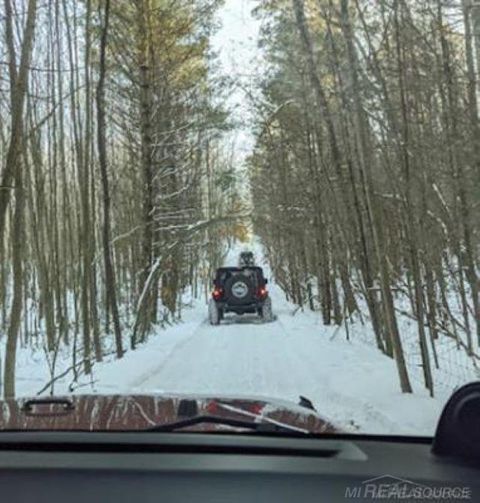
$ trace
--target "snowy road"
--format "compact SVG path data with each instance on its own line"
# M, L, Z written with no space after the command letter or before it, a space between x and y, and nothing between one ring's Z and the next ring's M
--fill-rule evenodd
M193 336L175 349L168 360L152 375L143 377L137 384L140 389L160 388L175 392L216 392L227 393L240 390L245 393L256 393L271 381L272 372L279 368L287 368L291 366L290 356L284 351L287 335L280 322L259 324L255 318L244 316L232 317L238 322L233 322L232 318L228 319L220 326L213 327L203 322ZM284 389L284 380L276 380L279 390Z
M121 360L111 360L94 365L92 378L78 386L74 393L166 393L227 395L238 397L267 397L297 402L300 395L308 397L322 416L345 430L387 434L432 434L446 396L430 399L419 381L414 381L415 395L402 395L399 390L398 377L394 361L381 354L372 344L367 344L364 340L372 340L371 328L358 322L350 326L348 341L344 328L324 326L318 313L299 310L287 301L284 294L271 278L266 264L262 264L270 281L268 285L277 320L266 324L253 315L228 315L220 326L210 326L207 321L207 307L205 299L199 299L183 310L183 321L156 333L134 351L128 351ZM33 395L41 386L36 365L30 365L20 382L22 395ZM55 393L68 392L69 381L59 381L56 386Z
M198 307L198 317L203 320L188 338L177 345L167 359L132 383L138 391L163 391L183 393L207 393L275 396L295 400L304 392L307 383L317 382L318 373L312 371L317 365L309 354L312 349L302 344L293 327L285 326L285 321L291 320L294 307L285 301L283 293L276 285L270 285L270 291L277 319L269 323L264 323L255 315L239 315L229 314L219 326L211 326L206 319L206 306L202 305ZM332 372L335 370L334 358L327 357L328 365ZM322 345L321 329L319 325L316 345ZM326 356L324 347L321 352ZM322 377L326 369L321 370Z
M207 309L204 302L198 302L187 314L187 322L160 333L142 348L126 355L125 359L104 366L97 374L96 392L109 393L114 392L204 394L268 397L298 402L299 394L310 398L320 413L344 429L377 433L430 433L440 410L441 402L432 400L422 392L412 397L400 394L394 362L360 341L353 343L346 340L342 332L336 333L334 328L322 326L319 315L307 311L294 313L295 307L286 301L283 292L274 284L269 285L277 320L265 324L253 315L231 315L219 326L210 326L207 321Z

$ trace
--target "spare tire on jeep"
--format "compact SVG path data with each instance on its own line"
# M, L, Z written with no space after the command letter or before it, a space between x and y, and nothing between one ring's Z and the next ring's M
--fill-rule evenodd
M254 301L255 286L251 278L244 274L240 273L231 276L225 283L225 295L231 305L239 304L245 304Z

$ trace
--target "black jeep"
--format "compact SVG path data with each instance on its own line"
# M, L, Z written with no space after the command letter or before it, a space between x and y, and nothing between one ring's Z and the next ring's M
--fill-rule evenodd
M243 267L248 266L252 267L255 266L255 262L254 255L252 251L242 251L239 256L239 264L238 262L239 267Z
M272 304L268 292L266 288L267 280L264 276L262 268L255 266L245 266L243 267L224 267L217 269L215 278L213 282L214 288L209 304L209 320L212 325L218 325L226 312L232 312L237 314L252 313L256 313L265 321L273 321Z

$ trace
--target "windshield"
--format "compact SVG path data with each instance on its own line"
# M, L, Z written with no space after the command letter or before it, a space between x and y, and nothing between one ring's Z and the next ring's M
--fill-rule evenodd
M443 405L456 387L479 378L480 312L479 284L480 216L480 5L472 1L418 0L5 0L0 8L0 356L1 391L0 428L142 429L188 417L202 430L219 427L218 416L235 415L225 427L266 420L301 431L415 435L433 435ZM212 425L195 416L215 416Z

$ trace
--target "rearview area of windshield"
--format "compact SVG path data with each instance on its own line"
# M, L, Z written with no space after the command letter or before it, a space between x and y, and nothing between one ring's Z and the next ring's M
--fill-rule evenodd
M326 434L335 432L432 436L444 403L457 387L480 378L480 4L473 1L405 0L4 0L0 9L0 379L0 429L147 429L170 432L182 429L244 431L273 434Z

